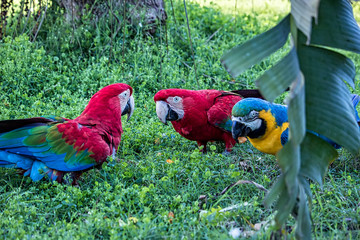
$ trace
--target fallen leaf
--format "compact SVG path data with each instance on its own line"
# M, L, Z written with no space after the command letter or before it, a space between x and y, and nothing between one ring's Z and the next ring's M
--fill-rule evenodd
M175 217L174 213L170 211L168 214L169 222L171 225L173 221L173 220Z

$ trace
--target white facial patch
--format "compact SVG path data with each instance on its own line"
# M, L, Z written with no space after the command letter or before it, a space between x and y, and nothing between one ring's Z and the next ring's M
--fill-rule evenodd
M121 112L123 112L125 108L130 97L130 89L129 89L125 91L120 94L119 95L121 110Z
M245 116L246 117L236 117L232 116L232 121L234 122L238 122L242 124L243 124L248 127L253 131L261 127L261 123L262 123L261 119L257 118L253 119L250 119Z
M254 120L246 123L244 124L247 126L253 131L261 127L261 123L262 123L261 119L258 119L258 118Z
M232 116L231 120L234 122L237 122L244 123L244 121L242 117L236 117Z
M183 100L182 98L178 96L173 96L175 97L168 97L166 101L167 101L170 108L178 114L178 119L182 119L184 116L183 104Z

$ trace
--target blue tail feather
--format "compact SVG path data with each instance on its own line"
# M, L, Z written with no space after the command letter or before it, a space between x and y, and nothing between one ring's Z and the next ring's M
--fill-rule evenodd
M30 177L33 181L37 181L41 180L50 169L43 163L39 161L34 161L32 165L31 171L30 173Z
M355 94L350 95L352 96L352 102L354 107L356 120L358 123L359 125L360 123L360 119L358 113L356 109L356 107L360 100L360 96Z
M13 165L16 167L26 170L30 168L32 164L33 160L27 157L25 157L21 155L15 154L0 150L0 157L1 161L0 164L3 165Z
M93 154L87 150L79 150L75 146L74 141L68 144L62 136L64 134L58 131L58 124L63 124L67 119L61 119L57 122L55 118L32 118L30 119L10 120L0 121L0 167L21 169L24 176L29 176L34 181L38 181L46 176L53 180L61 181L65 172L82 171L90 168L98 163L89 155Z
M39 161L36 161L32 159L25 156L0 150L0 167L13 168L19 168L25 170L24 176L30 175L31 179L34 181L38 181L42 179L50 169L43 163Z

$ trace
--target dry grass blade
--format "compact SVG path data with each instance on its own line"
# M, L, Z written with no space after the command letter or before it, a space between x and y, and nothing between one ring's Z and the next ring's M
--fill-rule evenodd
M262 185L252 181L248 180L241 180L237 181L238 182L232 184L227 187L220 193L215 196L220 196L225 194L229 189L237 185L244 184L251 184L253 185L260 190L265 191L263 192L268 192L268 190L263 186Z
M216 194L214 197L214 199L219 198L217 197L221 196L213 206L216 206L222 199L226 193L228 191L233 187L240 184L251 184L257 187L258 189L263 191L267 193L268 191L265 187L260 184L257 183L249 180L240 180L228 186L221 192Z
M35 34L32 41L34 42L35 41L41 27L46 16L46 11L47 13L48 6L46 6L44 11L42 15L42 17L39 24Z
M27 12L27 16L26 19L25 24L24 26L21 34L24 34L25 31L28 23L29 21L30 16L31 12L32 4L34 5L34 2L31 0L29 4L26 4L26 7L25 11Z

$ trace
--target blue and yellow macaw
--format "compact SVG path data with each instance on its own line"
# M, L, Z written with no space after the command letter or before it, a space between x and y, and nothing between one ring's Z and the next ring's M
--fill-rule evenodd
M240 137L247 137L253 146L262 152L275 155L279 151L280 151L288 140L289 134L289 124L287 114L287 106L271 103L261 99L253 98L247 98L235 104L232 110L232 119L233 123L232 128L232 137L236 140ZM356 119L360 127L360 120L355 108L360 99L358 95L352 94L352 100L355 110ZM340 146L329 139L316 133L315 134L327 141L336 148L340 148Z

